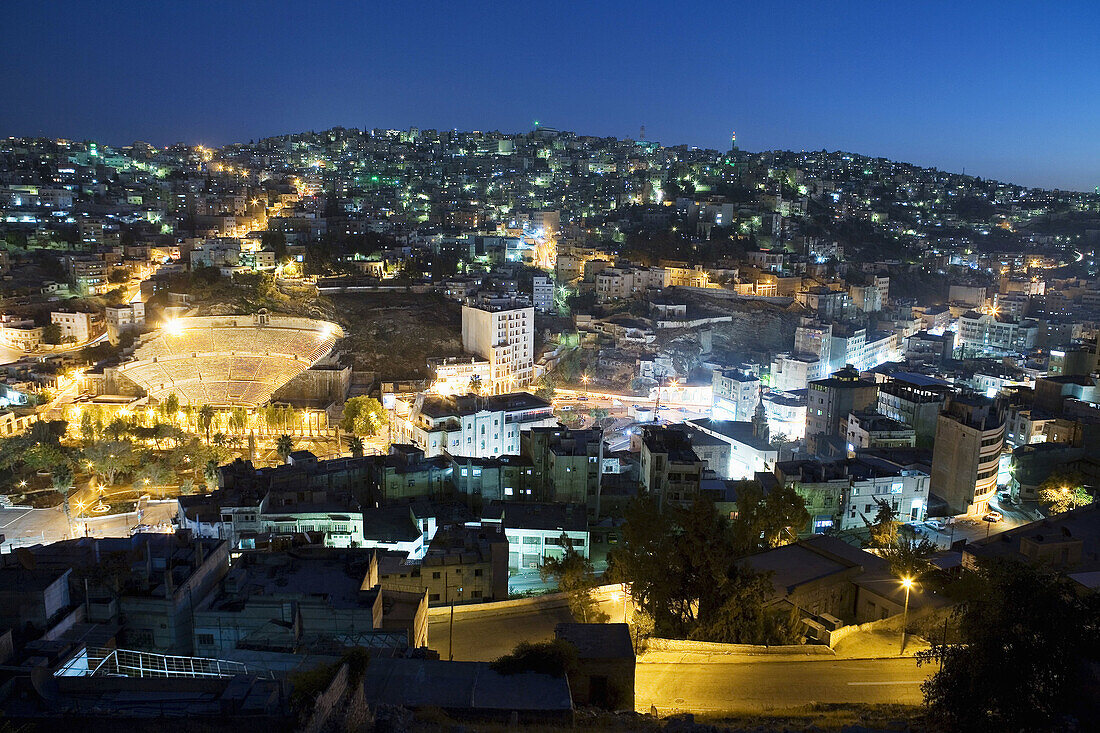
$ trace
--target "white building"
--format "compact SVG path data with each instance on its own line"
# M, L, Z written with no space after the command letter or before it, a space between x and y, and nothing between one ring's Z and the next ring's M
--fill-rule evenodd
M557 426L551 403L532 394L518 393L481 397L472 395L450 396L420 394L406 410L397 410L394 425L395 440L416 445L430 458L446 452L455 457L481 458L520 454L520 432L534 427Z
M957 342L960 347L984 351L1005 352L1024 352L1034 348L1039 334L1039 325L1036 321L991 314L980 313L972 310L960 315Z
M712 375L712 415L717 419L726 419L740 421L749 421L752 417L759 399L760 381L756 375L740 370L715 370Z
M145 326L145 304L139 301L132 303L105 307L105 318L109 338L116 341L119 334L132 331L139 331Z
M536 275L533 279L533 285L532 302L536 311L543 313L551 313L554 309L554 283L550 277L543 275Z
M851 484L847 497L847 506L840 519L839 530L865 527L864 519L873 522L879 507L879 502L884 502L897 512L898 520L905 522L921 522L927 515L930 479L928 474L916 468L899 468L887 461L857 458L849 461L848 471Z
M529 383L533 377L534 353L534 307L500 308L464 305L462 311L462 334L464 350L488 360L490 367L490 382L485 388L496 394L504 394Z
M94 320L94 315L89 313L51 312L51 323L60 326L62 340L71 340L76 343L83 343L91 337Z

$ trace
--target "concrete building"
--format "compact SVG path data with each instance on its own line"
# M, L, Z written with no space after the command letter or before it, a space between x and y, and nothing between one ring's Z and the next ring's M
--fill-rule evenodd
M145 304L139 301L122 305L106 306L105 315L108 337L113 343L117 342L120 334L128 332L140 332L145 327Z
M914 428L874 411L860 411L849 414L847 421L847 448L850 456L861 449L874 448L916 447L916 433Z
M936 433L939 414L944 404L954 390L947 382L921 374L909 372L894 372L889 374L875 373L878 384L877 412L914 428L918 445L931 445Z
M640 435L631 436L632 451L636 447L640 454L639 465L639 475L644 493L655 499L660 507L670 503L689 504L698 493L704 464L692 448L688 431L678 428L654 426L641 426Z
M733 370L715 370L712 375L712 395L713 403L712 414L717 419L740 421L749 421L752 417L759 399L761 379L751 373L738 369Z
M536 275L533 279L532 303L536 311L542 313L550 313L554 311L554 291L555 289L553 281L549 276L541 275Z
M768 472L772 470L778 458L778 449L770 444L768 429L755 422L719 420L702 418L688 421L684 424L692 431L696 431L719 441L727 445L728 464L724 465L709 465L721 479L741 479L752 478L756 472ZM693 447L695 443L694 436L691 436Z
M952 398L938 419L934 448L930 490L944 500L953 514L981 515L989 510L989 501L996 491L1000 456L1003 449L1005 426L989 399L973 395L959 395Z
M0 568L0 623L4 628L16 630L22 634L28 627L43 632L52 625L64 611L69 610L71 606L69 582L73 569L29 569L15 566Z
M587 518L587 513L583 504L517 503L495 503L485 508L482 513L482 526L502 528L508 542L508 567L510 571L536 570L549 558L560 559L568 546L585 558L589 557L590 547Z
M1039 322L1035 321L972 311L968 311L959 317L958 345L973 352L1010 353L1021 353L1036 348L1040 330Z
M847 434L847 418L850 413L873 409L877 401L878 386L874 383L860 378L859 371L848 366L827 379L812 382L807 391L807 417L806 436L810 453L822 453L829 439L844 439Z
M560 427L537 427L521 433L521 449L523 456L529 459L533 468L533 484L540 501L581 504L587 505L589 514L594 516L599 513L599 490L602 474L604 445L601 430L597 428L572 430Z
M498 307L464 305L462 309L462 334L464 350L488 360L490 367L490 382L482 388L495 394L502 394L529 383L533 377L534 351L534 307Z
M60 326L62 342L84 343L93 335L95 327L99 322L95 314L79 312L51 312L51 324Z
M633 710L634 705L636 656L628 625L624 623L591 624L587 623L559 623L555 628L555 638L569 643L577 649L577 667L568 674L569 685L575 704L615 710Z
M471 395L447 396L419 394L409 407L407 417L397 414L393 423L395 439L418 446L430 458L446 452L453 456L480 458L521 454L521 432L537 427L558 425L550 403L530 393L520 392L483 397Z

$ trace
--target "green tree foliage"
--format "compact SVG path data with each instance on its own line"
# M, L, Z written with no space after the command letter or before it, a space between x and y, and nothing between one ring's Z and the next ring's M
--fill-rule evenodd
M381 403L376 399L365 396L358 396L347 400L344 407L342 419L340 426L344 432L362 436L373 436L383 427L388 424L388 419Z
M566 548L561 558L548 557L540 567L540 577L545 581L553 576L561 591L567 594L570 611L575 621L586 623L605 623L609 618L600 608L592 593L598 584L592 562L572 547L563 532L561 542Z
M131 445L125 442L103 441L86 448L84 453L86 460L92 463L92 468L103 483L108 486L114 486L119 475L128 472L133 466L133 455Z
M1038 499L1050 515L1061 514L1079 507L1092 503L1093 498L1083 485L1084 481L1082 476L1077 473L1070 473L1056 472L1038 486Z
M364 452L364 445L362 439L357 436L351 436L349 440L349 446L352 456L358 458L363 456Z
M469 392L475 394L480 394L483 386L481 376L475 373L470 379L468 387Z
M200 408L198 412L199 429L205 433L207 442L210 442L210 437L211 428L215 415L215 410L210 404L203 404Z
M246 408L238 406L232 409L229 416L229 429L233 432L241 432L248 426L248 414Z
M62 331L59 324L52 323L44 327L43 332L42 339L45 344L56 345L62 343Z
M885 548L893 546L898 542L899 535L897 513L888 501L875 498L876 514L872 519L862 515L863 521L868 530L868 537L864 545L873 548Z
M1067 577L1014 561L996 561L980 566L973 589L958 613L960 644L938 645L918 655L918 662L943 664L921 687L934 723L949 731L982 731L1003 730L1024 731L1083 730L1084 720L1095 719L1096 700L1091 698L1085 685L1100 659L1100 594L1084 591Z
M283 434L278 439L276 445L276 452L284 462L288 459L287 458L294 448L294 444L292 439L289 435Z
M764 604L772 591L768 577L754 572L739 561L735 543L736 532L725 517L719 515L711 502L699 499L688 509L673 507L661 512L652 500L645 498L634 501L627 513L622 542L609 556L609 574L614 581L628 583L635 607L653 619L654 633L659 636L737 643L771 644L791 642L797 635L797 627L791 625L787 614L777 615Z
M527 641L519 643L510 654L501 657L489 664L492 669L502 675L510 675L531 672L558 677L565 677L577 668L578 661L577 648L560 638L549 641L532 643Z
M556 389L556 380L552 374L546 373L539 377L536 383L535 395L548 401L553 401Z
M765 495L760 484L755 481L745 481L738 484L737 499L737 516L732 525L735 546L739 552L745 553L777 547L795 541L799 532L803 531L811 519L805 507L805 500L790 486L778 487Z

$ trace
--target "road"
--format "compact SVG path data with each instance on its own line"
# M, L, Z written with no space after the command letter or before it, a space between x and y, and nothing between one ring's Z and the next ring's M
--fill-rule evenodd
M0 509L0 532L5 536L5 552L11 542L17 545L48 543L66 539L68 533L64 514L59 507L44 509ZM74 537L85 534L85 525L88 534L98 537L126 537L137 521L133 515L105 518L87 518L77 519L74 513L73 530ZM173 503L153 504L148 507L142 520L146 524L155 524L173 518L177 512L177 504Z
M454 631L454 659L462 661L491 661L511 652L520 641L538 642L553 638L555 624L573 621L567 607L563 606L510 614L486 611L460 611L455 614ZM445 615L429 617L428 646L441 654L442 659L447 659L449 636L449 617ZM608 614L611 621L621 622L623 618L623 603L621 598L601 603L601 610Z
M739 712L791 708L815 702L840 703L920 703L920 683L933 672L933 667L918 668L913 658L864 660L831 658L799 660L762 658L729 662L679 663L638 663L636 673L636 708L643 713L655 705L661 715L677 712ZM565 606L512 614L479 611L457 612L454 624L454 660L490 661L510 652L519 642L551 640L555 624L573 620ZM445 614L429 618L429 646L447 660L449 649L449 617ZM623 606L618 599L600 605L613 621L622 620Z
M832 659L801 661L758 661L727 663L639 663L636 672L636 709L644 712L655 706L661 715L679 712L709 712L722 713L784 709L815 703L888 703L917 704L921 702L920 683L935 670L929 666L918 668L914 659L857 660Z

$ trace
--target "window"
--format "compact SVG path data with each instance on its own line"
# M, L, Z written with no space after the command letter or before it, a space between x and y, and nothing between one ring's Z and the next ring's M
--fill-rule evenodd
M214 638L213 634L207 634L203 633L201 634L197 634L197 644L201 646L212 646L214 643Z
M428 598L429 602L435 602L440 600L440 594L436 593L434 594L429 594Z
M434 579L440 579L441 575L440 572L433 572L432 577Z
M483 574L483 569L478 568L474 570L474 576L477 577L481 577Z
M481 598L482 596L482 591L480 590L473 590L471 593L471 597L474 598Z

